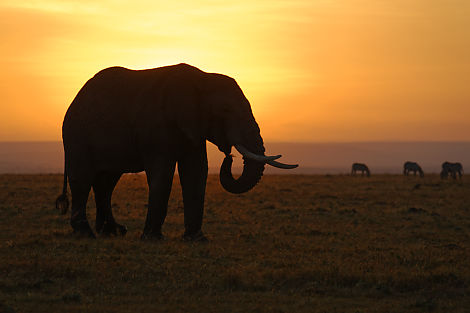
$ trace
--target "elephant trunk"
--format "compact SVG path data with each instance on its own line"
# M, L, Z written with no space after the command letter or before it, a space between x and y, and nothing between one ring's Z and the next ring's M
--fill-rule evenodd
M246 192L252 189L260 180L263 174L265 162L258 161L244 157L243 158L243 171L241 175L238 179L235 179L232 174L232 164L233 160L231 154L227 154L220 168L220 182L224 189L231 193L238 194ZM263 141L260 135L257 135L254 144L245 145L253 154L264 155L264 150Z

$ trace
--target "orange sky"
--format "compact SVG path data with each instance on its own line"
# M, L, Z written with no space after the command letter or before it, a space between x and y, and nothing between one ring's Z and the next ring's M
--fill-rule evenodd
M470 140L470 0L310 0L302 1L294 0L180 1L18 0L1 0L0 7L0 141L29 140L59 140L62 120L68 106L85 81L104 67L119 65L135 69L148 68L185 62L207 71L223 73L236 78L249 100L266 141L293 141Z

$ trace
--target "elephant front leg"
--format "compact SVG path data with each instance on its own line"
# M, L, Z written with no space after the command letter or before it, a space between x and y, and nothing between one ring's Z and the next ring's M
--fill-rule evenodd
M186 154L185 153L184 157L178 160L178 170L180 181L182 188L184 208L184 218L185 232L182 239L189 241L208 241L201 231L203 217L205 192L208 169L206 146L205 143Z
M176 161L159 159L157 163L156 161L150 168L146 169L147 179L149 187L149 195L147 216L143 233L141 237L142 240L151 239L160 240L164 238L162 234L162 227L167 214L168 201L169 199L175 169Z

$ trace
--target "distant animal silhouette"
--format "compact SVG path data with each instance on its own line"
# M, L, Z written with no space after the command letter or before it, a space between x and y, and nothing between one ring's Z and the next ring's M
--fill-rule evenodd
M354 176L357 174L355 173L359 171L361 172L361 176L364 176L364 172L368 178L370 175L370 171L366 164L360 163L353 163L351 173L352 176Z
M404 163L404 167L403 174L406 176L410 175L409 174L409 172L413 172L416 177L416 175L417 171L419 173L420 177L424 177L424 173L421 167L415 162L412 162L408 161Z
M463 168L461 163L457 162L458 163L454 163L448 162L447 161L442 164L442 169L440 175L442 179L446 179L449 175L454 179L456 179L458 174L459 178L460 180L463 174Z
M280 156L265 156L265 149L258 125L253 115L249 102L234 79L224 75L204 72L186 63L147 70L131 70L121 67L113 67L100 71L82 87L68 109L63 122L62 132L65 155L65 167L63 192L56 202L58 208L66 207L67 177L72 191L72 210L70 223L74 231L91 237L95 236L88 223L86 212L86 205L90 189L94 191L97 211L96 216L96 232L106 234L126 234L126 227L115 222L112 212L111 203L112 192L123 173L146 171L149 189L148 208L142 239L163 239L162 226L166 217L169 197L176 165L178 170L183 195L185 232L183 238L190 241L201 241L206 239L201 230L208 165L206 147L206 139L213 143L226 155L220 170L220 183L228 191L237 194L247 192L255 186L261 178L266 164L277 167L288 169L298 166L275 162ZM241 176L237 179L232 176L232 146L243 155L244 164Z

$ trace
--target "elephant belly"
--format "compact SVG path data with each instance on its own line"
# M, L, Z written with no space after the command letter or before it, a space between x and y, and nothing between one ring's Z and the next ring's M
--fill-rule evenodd
M136 150L133 150L131 145L114 144L103 144L99 146L91 146L92 165L95 171L116 171L124 173L131 172L138 172L143 171L143 166L139 156Z

